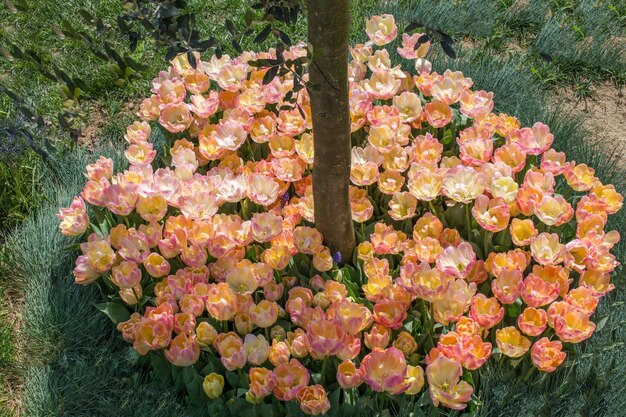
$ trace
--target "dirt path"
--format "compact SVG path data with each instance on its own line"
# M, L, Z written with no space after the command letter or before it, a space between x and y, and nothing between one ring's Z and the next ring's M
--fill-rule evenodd
M581 113L584 118L583 127L592 133L593 140L603 142L602 146L618 149L622 156L621 161L622 165L626 167L626 100L624 96L626 88L619 88L612 83L607 82L592 86L591 98L580 99L575 96L572 90L566 89L559 90L554 97L565 106L565 110Z

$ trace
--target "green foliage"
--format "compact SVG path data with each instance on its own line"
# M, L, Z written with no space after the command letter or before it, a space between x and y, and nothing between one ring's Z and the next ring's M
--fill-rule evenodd
M485 0L463 0L454 2L448 1L401 0L378 8L375 13L392 13L400 22L419 20L460 38L469 37L477 43L476 47L490 53L519 55L524 61L523 65L533 72L537 78L548 86L573 85L580 90L586 82L610 79L623 85L626 74L626 55L622 45L626 31L623 2L587 0L546 1L534 0L527 2L508 0L491 1Z
M561 368L552 374L537 374L527 380L515 370L506 371L492 361L479 370L479 398L484 404L479 414L486 416L514 415L563 416L582 415L621 416L626 405L626 399L621 393L620 385L626 376L626 355L624 351L626 336L623 325L626 321L626 272L622 265L612 276L616 290L602 301L596 313L598 320L608 317L604 327L598 329L590 340L582 344L572 346L573 351L569 353L570 366ZM589 133L580 127L580 118L563 112L558 106L552 108L548 106L546 94L532 79L532 75L519 71L519 61L494 58L485 54L465 52L458 53L462 57L455 62L432 58L440 68L458 69L474 80L476 88L495 92L496 110L519 116L525 126L541 120L549 125L555 136L555 149L566 152L568 159L586 163L596 168L596 175L605 182L614 184L619 192L626 193L626 180L618 163L621 157L620 150L611 148L601 141L591 142ZM626 226L626 214L622 211L610 219L610 229L623 230ZM613 250L622 264L626 259L626 245L622 240Z
M59 161L59 177L52 177L48 171L43 180L47 198L35 215L31 216L6 242L6 255L0 264L0 271L3 276L11 276L10 285L23 291L24 303L20 337L25 345L24 360L19 367L24 383L23 405L27 416L108 416L115 415L169 417L184 415L175 394L161 388L149 375L148 369L137 366L138 357L126 343L120 339L109 319L103 314L98 314L94 304L98 298L97 289L75 286L71 274L75 252L67 248L69 242L59 234L55 215L58 205L68 204L83 182L82 170L92 156L79 150Z
M96 289L76 286L70 277L75 253L67 248L71 242L59 235L55 215L59 206L67 205L83 184L82 169L95 157L82 150L62 157L57 166L61 175L54 175L30 154L12 165L0 165L0 218L14 224L40 203L40 207L6 242L7 259L0 261L0 275L11 277L10 285L21 288L25 296L21 334L28 351L20 372L25 384L24 403L27 416L106 416L117 415L161 417L187 415L184 398L154 377L151 365L141 361L115 330L109 319L93 306L100 297ZM608 154L601 145L591 143L576 118L548 105L543 87L535 81L543 76L547 85L563 82L575 67L590 73L591 66L609 69L605 74L618 74L624 63L614 56L615 50L598 43L588 48L580 36L624 29L624 8L617 2L565 1L531 1L526 9L515 10L515 1L464 0L460 2L403 0L379 6L377 1L353 1L353 40L364 41L363 20L374 13L394 12L402 29L414 18L458 35L463 34L486 40L487 49L457 52L460 58L454 62L441 54L433 59L436 69L456 68L474 79L477 88L496 92L496 110L519 116L525 125L540 120L550 125L556 137L556 148L566 151L569 159L591 164L604 181L613 182L621 193L626 192L626 182L613 154ZM487 416L514 415L567 416L576 415L621 416L626 403L622 390L626 376L625 327L626 275L623 267L614 274L617 290L602 301L596 316L608 319L592 338L569 355L573 365L549 375L532 375L526 382L512 369L504 372L490 361L479 372L477 397L484 405L477 414ZM10 23L3 31L4 36L23 39L74 76L80 76L89 87L88 93L112 115L121 112L120 103L148 90L149 79L139 79L122 91L114 86L114 78L81 41L57 38L50 23L67 19L77 26L87 27L75 11L82 6L111 26L121 10L119 1L63 2L49 0L34 3L29 18L1 10L0 18ZM33 70L33 63L2 62L0 68L9 75L9 83L27 96L45 116L54 115L63 105L60 94ZM245 5L231 0L205 1L190 1L189 7L203 18L198 21L201 36L227 39L223 22L226 17L243 16ZM536 48L532 54L510 58L492 56L513 36ZM0 325L0 362L12 360L11 328ZM103 132L104 139L114 141L119 138L126 121L114 120ZM230 404L211 403L213 415L233 413L242 398ZM612 229L626 230L626 215L622 212L611 219ZM302 19L292 33L294 39L303 39L306 32ZM622 241L616 251L619 261L626 262L626 246ZM149 63L154 74L163 66L159 56ZM431 416L427 395L417 400ZM556 58L548 63L537 56L542 51ZM10 114L7 100L1 100L0 112ZM546 22L548 8L556 13ZM245 40L241 41L244 49L253 47ZM443 410L440 415L462 415ZM111 39L118 46L126 39ZM254 410L258 414L271 415L264 410ZM351 415L345 406L340 414ZM139 44L137 54L145 52ZM617 22L612 29L607 22ZM562 29L564 42L558 36Z
M55 30L61 26L64 19L84 29L86 25L77 12L78 5L69 5L62 1L46 1L44 2L28 2L29 6L28 11L19 11L12 13L6 8L0 9L0 19L3 23L1 31L3 48L11 52L11 44L19 47L25 53L30 50L41 63L34 59L5 59L0 65L1 70L9 76L2 80L5 86L16 89L18 94L31 100L35 111L54 121L58 112L66 107L62 97L58 91L58 85L48 80L37 70L41 65L50 73L55 65L71 79L78 77L89 86L88 95L99 96L105 91L111 89L113 78L107 74L107 69L100 66L97 57L90 53L88 48L79 40L58 37ZM104 16L107 26L112 23L111 18L121 11L121 4L117 1L100 1L96 2L82 2L81 6L92 11L96 9ZM10 110L3 102L2 113L7 115Z
M7 309L3 301L6 296L0 286L0 387L4 387L8 385L7 378L13 370L15 358L15 335L13 326L10 320ZM4 405L8 399L8 392L0 388L0 417L8 417L10 410Z
M4 158L0 160L0 231L5 231L13 227L25 219L39 203L42 198L42 192L39 183L42 174L39 160L33 152L26 152L13 159Z
M296 11L300 0L292 0L296 8L264 6L264 2L253 4L255 12L245 2L217 1L208 6L201 1L171 0L150 1L92 2L73 5L60 4L56 1L38 2L33 4L23 1L10 3L6 10L0 11L0 19L7 24L0 31L1 36L0 49L6 59L0 68L11 75L5 85L20 97L24 97L33 102L34 113L43 115L46 120L52 121L60 136L67 131L76 142L89 121L90 111L111 100L126 101L148 88L148 81L163 67L163 63L182 53L186 53L192 63L196 60L192 52L205 52L209 49L220 57L223 52L232 53L264 41L271 32L277 40L292 44L286 28L299 39L303 38L303 19ZM241 18L235 24L229 19L234 13ZM0 114L9 113L10 109L0 107ZM250 35L256 32L260 35L253 40ZM249 30L238 30L236 26Z
M83 183L81 172L85 163L93 158L82 151L60 161L63 175L57 182L47 175L45 190L51 203L45 203L37 215L28 220L9 242L12 255L11 266L19 271L16 277L27 297L24 313L24 335L34 348L25 369L26 393L24 397L30 415L73 415L106 416L121 413L132 415L181 415L186 402L165 383L161 389L147 366L137 362L137 357L115 332L107 316L95 314L94 303L98 296L93 288L74 286L70 274L74 252L57 250L70 244L58 234L54 214L58 205L67 204ZM623 351L625 336L623 329L624 275L621 269L616 276L617 290L602 303L598 311L598 317L610 317L593 338L570 355L573 365L549 375L534 375L526 382L513 370L507 373L490 365L479 371L477 397L484 404L477 415L527 415L568 416L587 412L591 415L616 415L624 403L619 391L625 374ZM448 61L442 56L434 60L439 65L461 70L475 79L476 87L495 91L499 110L521 115L526 124L540 119L552 125L559 149L566 149L571 158L598 166L598 175L605 180L614 182L620 191L624 191L624 180L608 155L589 143L577 123L561 113L546 106L541 88L533 84L531 74L518 71L518 63L478 54L461 53L458 61ZM238 400L230 404L210 403L215 412L237 414ZM623 214L613 221L613 228L624 228L624 218ZM406 405L390 405L390 409L407 412ZM619 259L624 260L624 245L618 249ZM462 415L454 412L441 411L440 415ZM423 403L425 415L429 415L428 405ZM350 415L346 405L340 413Z

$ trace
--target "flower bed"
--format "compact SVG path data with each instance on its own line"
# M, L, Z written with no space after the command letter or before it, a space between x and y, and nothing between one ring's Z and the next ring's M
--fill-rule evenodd
M565 361L568 345L590 338L596 326L590 319L601 297L613 288L608 277L618 263L609 250L620 239L616 231L604 232L608 216L620 209L623 200L614 187L600 183L589 166L565 161L565 155L551 149L554 137L542 122L523 128L514 116L493 114L493 93L471 90L472 81L459 72L434 73L425 57L430 45L419 34L403 35L398 54L414 63L417 75L392 66L386 46L398 36L393 16L374 16L366 26L371 42L352 49L350 97L353 137L351 202L360 245L346 266L324 245L322 235L315 230L312 190L313 136L306 89L297 94L297 107L285 108L285 97L294 87L290 73L263 82L267 70L246 64L249 60L276 59L275 51L200 61L195 69L181 56L154 80L153 95L142 103L140 114L144 121L131 124L126 133L128 169L115 175L112 162L104 157L87 167L88 183L69 209L61 209L61 232L72 236L91 231L74 270L77 284L96 283L107 298L100 306L117 324L124 338L151 361L157 377L185 384L192 405L216 411L228 407L231 413L270 410L279 414L298 409L315 416L337 406L346 412L387 407L402 411L428 402L455 409L476 408L472 372L489 360L519 368L522 374L553 371ZM285 61L306 57L306 50L300 45L282 53ZM168 137L158 153L151 141L157 129ZM90 223L85 200L95 220Z

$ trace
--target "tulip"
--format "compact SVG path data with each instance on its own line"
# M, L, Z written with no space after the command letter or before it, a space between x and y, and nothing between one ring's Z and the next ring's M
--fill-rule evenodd
M296 359L291 359L288 363L284 363L277 366L273 371L275 384L273 388L274 397L282 401L291 401L297 398L299 392L304 389L308 385L310 378L308 370Z
M214 342L218 335L217 331L210 323L206 322L200 322L196 329L196 338L199 346L202 347L212 346Z
M345 360L337 367L337 380L340 386L344 389L350 389L355 388L361 385L363 381L363 376L358 370L354 364L351 360Z
M329 356L336 355L343 349L346 338L345 330L339 321L334 321L322 319L313 321L307 326L307 333L309 341L309 348L311 356L315 359L324 359Z
M529 339L521 335L521 333L514 326L511 326L496 330L496 341L500 350L503 354L512 358L516 358L525 354L530 348L531 343Z
M247 358L244 343L236 333L232 332L222 333L218 335L213 344L218 353L221 357L220 359L222 364L227 370L232 371L243 368L245 366Z
M322 385L317 384L317 385L308 386L299 391L297 395L297 399L300 404L300 408L305 414L312 415L316 415L325 414L330 408L330 403L325 390Z
M410 387L405 381L407 369L407 364L403 353L397 349L392 347L387 349L375 348L367 355L363 359L359 371L362 375L365 382L376 392L388 392L394 395L403 393Z
M545 310L528 307L518 316L517 324L521 331L530 336L539 336L547 327L548 318Z
M488 298L483 294L476 294L472 300L470 310L470 317L483 328L486 329L493 327L501 321L504 315L504 308L502 308L495 297Z
M249 391L250 395L256 400L260 400L272 393L274 386L273 372L266 368L260 367L251 367L249 373L250 384Z
M465 381L461 381L462 369L461 365L457 362L444 356L439 356L427 365L426 369L426 373L430 391L430 396L435 406L439 406L440 403L449 408L456 410L461 410L467 407L467 401L470 401L473 390L472 386Z
M255 336L251 334L247 334L244 339L244 348L247 357L247 361L252 365L261 365L268 359L270 346L268 342L263 335L259 335Z
M566 356L566 352L562 352L562 344L558 341L551 341L546 337L544 337L533 344L531 352L531 358L533 363L540 371L549 372L555 371L557 366L559 366L564 360Z
M169 348L164 351L165 356L169 362L176 366L185 367L191 366L198 361L200 353L200 349L194 335L188 335L184 333L179 333L171 342Z
M204 392L210 400L214 400L219 397L222 393L224 386L224 376L214 373L205 376L202 386Z
M383 14L385 15L374 16L370 19L366 21L366 32L371 41L378 46L383 46L391 42L396 38L398 31L394 17L388 14Z
M248 312L253 323L257 326L261 328L266 328L270 327L275 323L278 318L279 309L277 304L278 303L266 300L261 300L258 304L254 305L250 308Z

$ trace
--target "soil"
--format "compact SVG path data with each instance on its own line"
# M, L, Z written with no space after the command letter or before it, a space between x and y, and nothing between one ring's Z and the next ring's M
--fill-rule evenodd
M79 146L84 147L90 150L93 150L94 146L99 140L100 133L110 119L110 116L100 105L92 108L86 120L85 127L82 131L78 141Z
M625 87L619 87L612 83L607 82L592 86L590 97L584 98L577 98L571 89L562 89L556 92L554 96L565 108L565 110L579 112L584 116L583 127L592 134L593 140L597 141L608 150L617 152L622 155L620 163L626 167L626 110Z
M9 363L4 363L2 371L3 383L0 387L0 410L5 410L9 412L9 415L18 416L22 415L22 405L21 400L24 387L21 373L16 370L22 356L23 347L19 336L20 332L21 316L23 301L23 295L16 291L6 291L2 303L2 310L7 313L1 318L5 323L9 323L12 328L12 334L14 346L14 352L13 357Z

